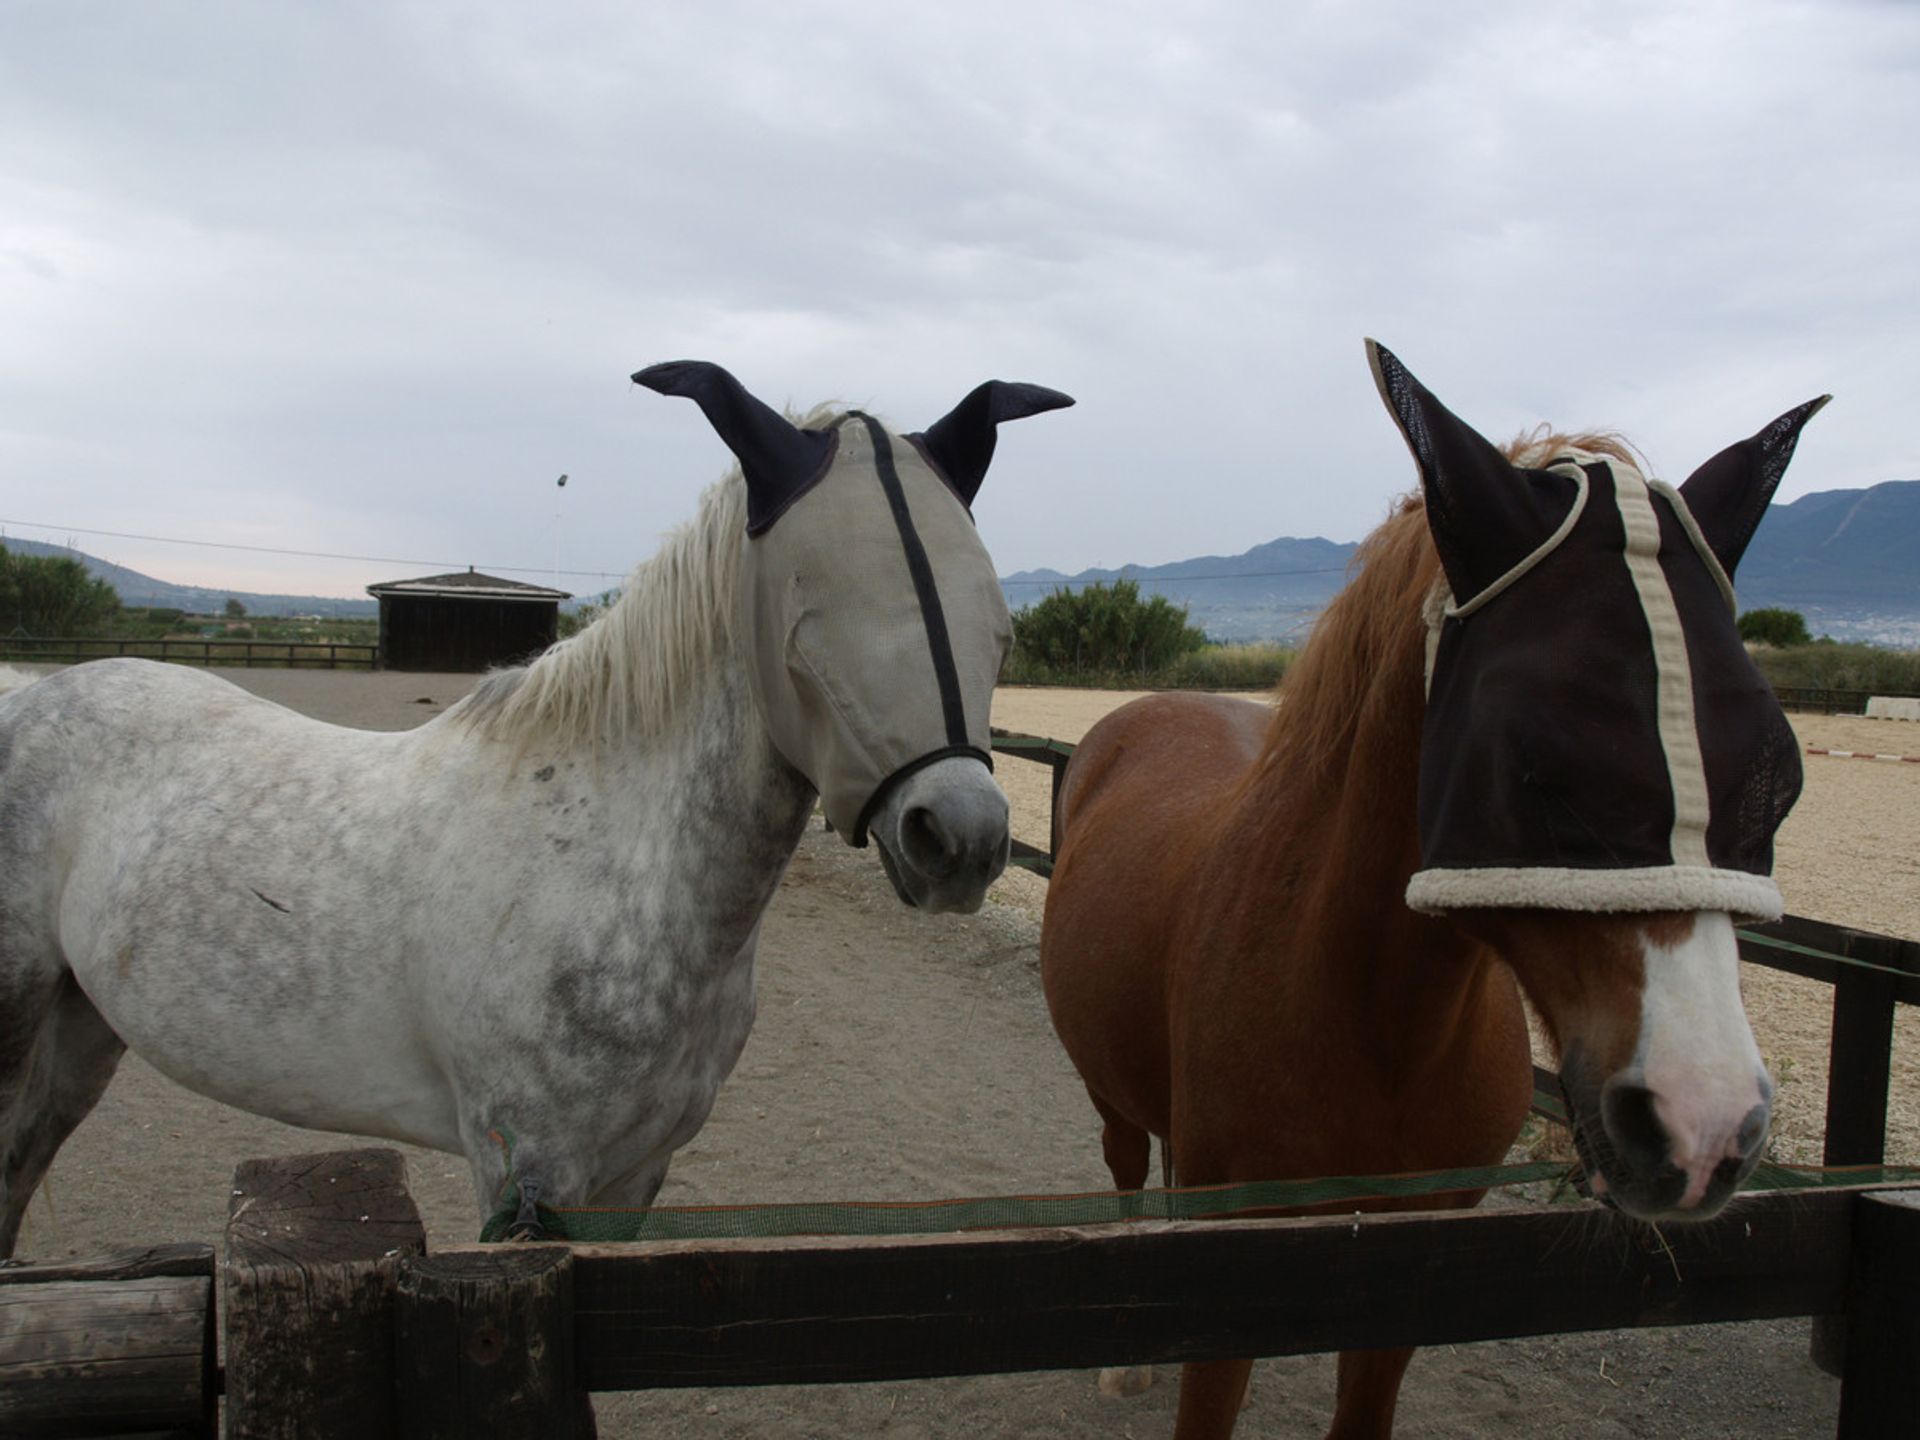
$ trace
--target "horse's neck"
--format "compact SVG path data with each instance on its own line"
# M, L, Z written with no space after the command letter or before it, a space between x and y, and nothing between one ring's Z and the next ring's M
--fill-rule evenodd
M673 556L667 585L654 580L630 588L621 610L525 669L492 678L444 719L452 736L467 731L480 738L473 762L483 770L507 764L519 775L571 769L603 796L613 816L605 842L622 853L609 858L617 866L668 866L690 872L689 884L722 912L756 919L796 846L814 799L813 787L776 752L750 694L746 666L717 607L732 602L725 574L674 590L672 579L691 570L682 553ZM675 832L668 842L637 843L664 828ZM684 553L692 536L676 538Z
M1421 863L1416 814L1423 709L1422 653L1417 645L1399 647L1376 671L1339 743L1310 754L1288 749L1282 729L1242 791L1236 814L1226 822L1269 868L1265 882L1284 898L1286 941L1304 984L1364 993L1370 1015L1381 1019L1403 1011L1409 1026L1426 1027L1475 984L1481 949L1446 922L1414 914L1403 903L1407 882Z

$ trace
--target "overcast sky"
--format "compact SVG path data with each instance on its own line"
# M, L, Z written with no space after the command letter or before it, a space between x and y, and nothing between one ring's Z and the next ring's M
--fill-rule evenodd
M591 594L649 554L730 460L692 405L631 387L628 373L663 358L715 359L773 404L847 399L918 430L984 378L1038 381L1076 395L1078 408L1009 426L975 512L1001 572L1230 554L1281 535L1359 539L1414 475L1366 372L1361 337L1377 335L1458 413L1497 439L1539 420L1623 430L1669 479L1815 393L1838 398L1810 427L1781 498L1920 475L1920 4L1892 1L1551 4L1541 0L1141 3L500 3L9 0L0 8L0 517L7 535L61 541L167 579L240 589L355 594L366 584L467 564ZM99 531L371 557L314 561L113 536Z

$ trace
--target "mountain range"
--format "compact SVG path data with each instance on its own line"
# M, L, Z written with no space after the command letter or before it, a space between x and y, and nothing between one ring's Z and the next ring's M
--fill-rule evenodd
M82 563L92 577L106 581L115 591L123 605L180 610L192 614L220 614L229 598L239 600L250 615L271 616L375 617L379 609L375 600L284 594L268 594L173 584L64 546L7 536L0 538L0 545L18 554L72 558Z
M1920 646L1920 479L1815 494L1769 509L1740 564L1736 577L1742 609L1776 606L1801 611L1813 634L1908 647ZM1013 609L1037 602L1053 591L1126 578L1187 608L1192 622L1217 641L1298 640L1346 578L1356 545L1317 538L1282 537L1233 555L1206 555L1163 564L1085 570L1071 575L1045 568L1002 576L1002 589ZM125 604L217 614L232 597L254 615L370 616L378 612L374 600L243 592L172 584L62 546L6 537L0 544L24 554L70 556L113 587Z
M1821 492L1769 509L1739 565L1736 580L1741 608L1781 607L1800 611L1813 634L1906 647L1920 646L1920 481L1893 481L1862 489ZM1003 590L1012 609L1036 602L1052 591L1131 578L1148 594L1162 594L1188 608L1191 621L1216 641L1297 640L1344 581L1357 546L1318 539L1278 539L1233 556L1205 556L1159 565L1085 570L1072 575L1042 568L1001 577Z

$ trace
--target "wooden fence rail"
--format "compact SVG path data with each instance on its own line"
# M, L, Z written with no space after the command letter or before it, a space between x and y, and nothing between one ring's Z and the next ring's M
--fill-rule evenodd
M1718 1220L1656 1233L1582 1205L1466 1212L1130 1224L878 1239L802 1238L619 1245L460 1247L428 1256L396 1152L375 1149L248 1162L235 1177L225 1305L229 1437L570 1436L584 1432L581 1391L871 1381L1468 1342L1552 1333L1812 1316L1845 1316L1850 1328L1837 1433L1844 1440L1914 1434L1920 1401L1920 1191L1854 1189L1750 1196ZM38 1354L40 1387L0 1387L0 1433L33 1437L154 1429L208 1435L215 1392L206 1290L176 1305L202 1342L172 1345L161 1405L123 1406L99 1381L120 1357L101 1355L97 1329L62 1328L51 1307L16 1307L32 1324L0 1323L0 1379L19 1377L20 1334L86 1336L61 1375ZM52 1299L52 1274L1 1273ZM59 1297L105 1314L102 1294ZM96 1406L104 1428L83 1427L84 1405ZM191 1278L211 1286L204 1251Z
M1865 713L1867 700L1873 695L1902 692L1873 691L1812 687L1774 687L1774 694L1784 710L1839 715L1861 715Z
M0 640L0 662L79 663L104 658L134 656L178 663L248 667L269 666L289 668L375 668L378 647L367 644L246 640L93 638L43 638L17 637Z
M75 1263L0 1266L0 1436L84 1436L138 1433L213 1436L217 1397L213 1249L203 1245L169 1245Z

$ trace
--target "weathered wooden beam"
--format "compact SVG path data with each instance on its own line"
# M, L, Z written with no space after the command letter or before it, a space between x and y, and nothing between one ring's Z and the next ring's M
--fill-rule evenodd
M1825 1118L1823 1160L1829 1166L1881 1164L1885 1157L1885 1135L1891 1083L1893 1026L1902 978L1888 971L1913 968L1920 957L1920 945L1838 927L1824 927L1824 941L1845 955L1888 967L1880 971L1838 966L1834 979ZM1813 1361L1829 1374L1843 1375L1849 1327L1843 1316L1817 1318L1809 1340ZM1818 934L1806 929L1816 923L1801 921L1802 934Z
M85 1261L0 1268L0 1435L36 1440L46 1437L116 1435L145 1431L212 1437L216 1413L213 1251L206 1246L171 1246Z
M546 1440L573 1440L583 1398L574 1383L572 1254L563 1246L499 1245L406 1260L398 1274L396 1308L398 1433L421 1440L465 1440L478 1435Z
M901 1238L681 1242L575 1249L576 1375L591 1390L880 1380L1475 1341L1510 1336L1834 1313L1844 1308L1855 1191L1746 1197L1732 1214L1706 1224L1652 1230L1584 1204L1455 1214L1169 1223Z
M392 1425L393 1292L400 1259L425 1251L424 1229L405 1183L404 1161L393 1149L367 1149L244 1162L235 1174L223 1263L228 1440L274 1437L369 1440L400 1434Z
M1920 1435L1920 1192L1906 1191L1864 1196L1858 1206L1847 1308L1847 1336L1838 1435L1840 1440Z
M1851 1440L1920 1434L1920 1190L1897 1190L1861 1197L1853 1237L1853 1260L1847 1292L1847 1347L1839 1391L1839 1440Z

